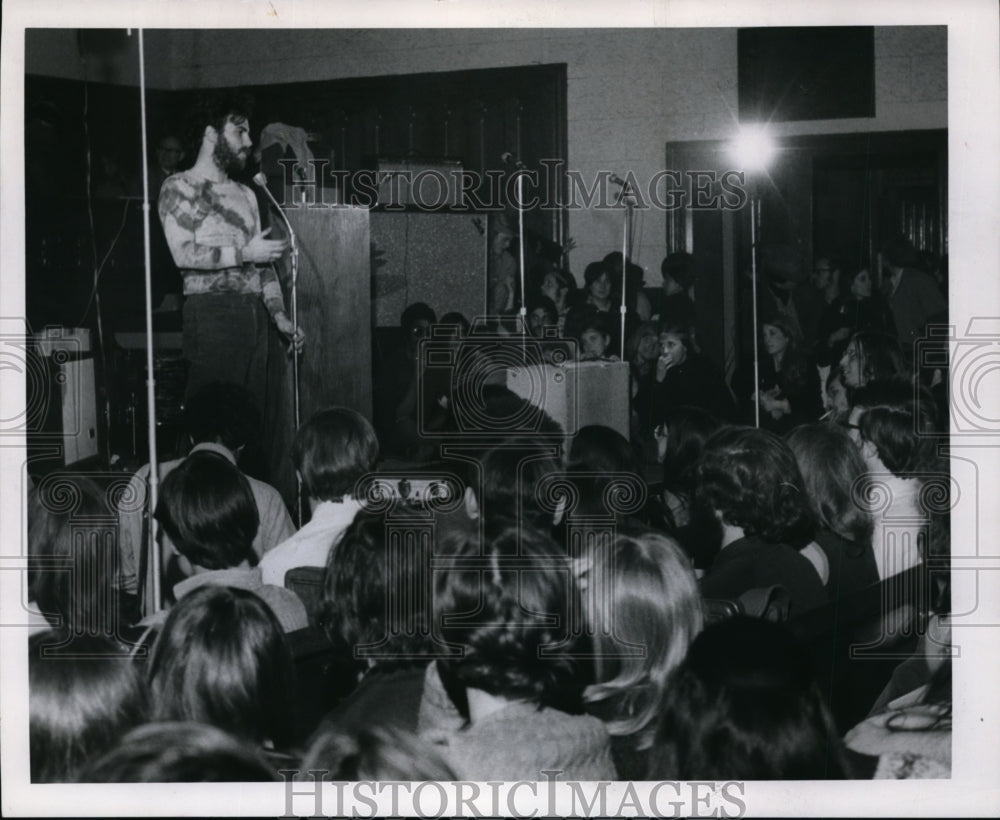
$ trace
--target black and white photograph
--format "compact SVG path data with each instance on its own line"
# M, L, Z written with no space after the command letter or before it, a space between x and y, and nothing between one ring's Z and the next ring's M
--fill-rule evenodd
M246 0L72 3L10 0L3 7L0 174L0 759L4 816L995 816L999 812L1000 524L994 499L1000 486L1000 7L990 2L536 2Z

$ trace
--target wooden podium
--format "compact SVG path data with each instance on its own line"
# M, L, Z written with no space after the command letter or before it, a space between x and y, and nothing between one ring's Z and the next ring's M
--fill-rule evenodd
M371 420L372 412L371 319L371 281L368 209L346 206L302 207L283 209L296 234L299 251L298 278L298 322L306 335L305 347L299 358L300 419L304 424L317 410L336 405L352 408ZM290 453L295 431L293 363L284 341L272 324L269 342L269 370L264 415L265 432L262 450L269 469L271 482L280 492L294 513L296 481ZM279 268L286 305L291 315L291 263L287 258ZM273 235L278 235L279 220L272 217Z

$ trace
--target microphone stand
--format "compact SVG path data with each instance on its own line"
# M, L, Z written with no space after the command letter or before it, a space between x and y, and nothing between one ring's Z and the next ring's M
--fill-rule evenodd
M254 176L254 181L265 193L284 223L288 232L290 245L291 293L292 347L293 391L294 421L296 432L301 427L300 410L299 363L299 353L296 343L298 328L297 303L297 285L299 252L295 233L286 215L268 188L263 173L259 173ZM302 527L302 496L301 477L297 475L296 510L298 527Z

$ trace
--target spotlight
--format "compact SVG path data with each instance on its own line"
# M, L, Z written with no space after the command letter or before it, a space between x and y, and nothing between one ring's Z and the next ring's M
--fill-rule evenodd
M776 149L774 140L763 126L756 125L742 128L733 141L731 152L732 157L740 170L753 171L766 169L774 155Z

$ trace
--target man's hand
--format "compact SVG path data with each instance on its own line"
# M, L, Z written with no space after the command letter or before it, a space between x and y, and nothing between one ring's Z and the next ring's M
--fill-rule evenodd
M274 240L265 238L270 233L271 227L257 234L243 247L242 252L243 261L264 264L272 263L282 256L288 247L288 241L284 239Z
M302 352L305 342L305 335L301 326L295 328L292 322L283 311L274 316L274 321L277 328L290 342L288 352L291 353L293 349L297 352Z

